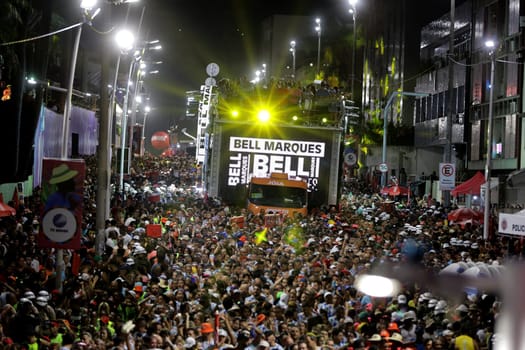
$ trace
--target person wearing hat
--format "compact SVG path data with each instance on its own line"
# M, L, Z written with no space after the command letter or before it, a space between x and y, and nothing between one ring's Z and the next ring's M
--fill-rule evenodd
M38 311L39 317L42 321L45 321L56 320L56 314L53 308L48 304L48 300L49 299L44 296L38 296L35 301L34 305L35 305Z
M370 337L368 339L369 346L368 349L384 349L383 345L384 341L380 334L375 333Z
M388 338L387 347L388 349L395 350L399 350L403 349L403 338L401 334L396 332L395 332Z
M81 207L83 200L81 195L77 193L77 186L75 180L78 174L78 170L70 169L67 163L63 163L52 169L51 176L48 181L49 186L56 189L54 193L50 194L45 200L44 213L45 213L54 208L65 208L73 211L77 208Z
M405 339L415 339L416 337L416 316L415 311L411 310L404 313L402 321L403 323L400 329L400 333L403 337Z
M200 336L197 341L199 349L207 349L210 347L215 345L214 332L214 328L212 324L208 322L202 322L200 328Z

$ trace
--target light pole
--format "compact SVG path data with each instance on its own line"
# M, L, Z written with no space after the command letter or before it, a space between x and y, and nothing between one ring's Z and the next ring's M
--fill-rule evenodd
M486 159L485 168L485 175L486 185L484 197L484 214L483 235L483 239L487 241L489 234L491 199L490 201L491 193L491 168L492 146L492 134L493 112L494 79L495 67L495 42L492 40L488 40L484 45L490 50L489 54L491 58L489 104L489 112L487 124Z
M356 20L357 12L356 10L357 0L349 0L349 3L351 7L348 11L352 14L353 26L353 39L352 60L351 83L351 89L352 101L356 101L354 93L355 78L356 56L356 42L357 44L356 35Z
M100 9L96 9L92 15L90 12L96 5L96 0L83 0L80 5L83 10L83 22L78 25L72 52L70 67L69 78L65 101L64 112L64 116L62 122L62 128L61 159L68 159L68 151L69 135L72 101L72 97L75 74L77 60L82 29L84 23L88 23L99 13Z
M317 68L316 72L318 76L320 72L320 61L321 41L321 35L322 29L321 25L321 21L320 17L315 19L316 25L315 29L318 35L318 39L317 58Z
M383 135L382 158L382 163L386 165L387 157L387 137L388 117L388 113L391 105L393 101L396 96L409 96L424 97L429 95L426 93L407 92L401 91L395 91L391 93L391 94L383 111L383 117L384 121L383 130ZM386 187L386 172L382 172L381 179L381 188Z
M120 51L117 60L115 69L115 73L110 100L109 117L108 115L109 123L107 138L106 143L108 151L112 149L113 123L113 114L115 110L115 100L116 92L118 88L118 79L120 64L121 59L122 55L126 55L134 46L135 38L132 32L125 29L123 29L116 33L115 41ZM107 163L108 169L111 169L111 153L113 152L108 152L108 158ZM109 214L109 200L106 206L106 218ZM110 177L111 171L108 171L108 177Z
M126 81L126 86L123 104L122 120L121 125L121 151L120 156L119 179L119 190L124 197L125 192L124 185L124 176L125 154L126 142L128 118L128 104L130 83L132 78L133 70L136 63L137 62L137 57L132 57L128 71L128 77ZM130 150L127 151L130 152Z
M91 16L90 12L96 5L96 0L83 0L80 6L83 10L83 22L78 25L74 43L70 66L69 78L64 109L64 114L62 124L62 128L61 159L68 159L68 149L69 135L73 88L75 73L79 47L83 24L90 21L99 13L100 9L95 10ZM56 249L56 286L59 291L62 292L62 276L65 270L65 266L63 258L63 249Z
M292 55L292 78L295 79L295 68L296 70L295 61L296 47L296 43L293 39L291 42L290 40L290 51Z
M147 71L148 65L157 65L162 63L162 61L152 62L147 63L144 59L144 56L151 50L161 50L162 46L159 44L159 40L152 40L154 41L145 42L142 50L135 52L135 63L139 65L136 71L136 77L134 82L132 83L134 87L130 119L130 125L131 127L128 144L128 157L127 157L129 166L130 166L133 158L133 147L134 129L136 118L136 112L138 99L137 98L142 88L143 79ZM157 71L150 71L149 74L154 74L158 73L158 69Z
M147 117L148 117L150 110L151 112L151 108L148 104L144 109L144 117L142 129L141 142L141 156L144 156L145 152L145 133Z
M454 104L454 100L452 98L452 93L454 89L454 62L452 61L454 57L455 25L455 0L450 0L450 23L449 46L448 75L449 79L448 84L448 100L446 118L446 142L444 152L444 159L445 163L451 163L452 159L453 136L452 121L452 113ZM443 202L445 207L450 207L450 199L451 195L450 190L445 190L443 193Z

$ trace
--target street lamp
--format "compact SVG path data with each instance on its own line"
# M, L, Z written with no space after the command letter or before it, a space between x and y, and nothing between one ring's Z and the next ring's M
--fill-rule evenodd
M320 72L320 60L321 40L321 32L322 30L321 25L321 21L320 17L315 19L316 25L315 29L318 35L318 40L317 59L317 74L321 73Z
M356 101L355 98L354 92L355 78L356 56L356 25L357 9L356 11L357 0L349 0L349 5L352 7L348 10L352 14L353 24L353 38L352 61L351 84L351 92L352 100Z
M295 68L296 70L295 63L296 43L294 40L293 40L291 41L290 42L290 49L289 49L292 55L292 78L296 79L295 78Z
M83 10L83 21L77 25L77 30L75 38L71 60L68 85L66 95L64 110L64 115L62 123L62 128L61 159L67 159L68 155L69 132L72 103L73 86L79 47L83 24L86 23L90 23L95 17L99 13L100 9L96 9L91 15L90 11L96 6L96 0L83 0L80 5Z
M130 65L128 71L128 77L126 81L126 89L124 97L123 106L122 118L121 125L121 152L120 156L119 179L119 189L124 196L125 191L124 186L124 174L125 154L126 142L128 118L128 108L129 92L130 86L132 82L132 76L134 68L136 63L140 61L141 56L134 55L130 61ZM128 153L132 151L128 149ZM129 168L129 161L128 166Z
M420 93L399 91L395 91L391 93L389 98L383 111L383 118L384 122L383 129L383 136L382 159L382 164L386 164L387 158L387 152L386 154L387 146L387 137L388 117L388 113L391 105L393 101L395 96L409 96L424 97L429 95L426 93ZM381 178L381 188L386 187L386 179L387 171L382 171Z
M495 43L493 40L489 40L484 44L489 50L489 54L491 58L490 83L489 102L489 112L487 124L486 156L485 171L485 175L486 185L484 197L484 216L483 235L483 239L487 240L489 235L489 229L490 209L491 203L490 199L491 195L491 168L492 146L492 134L493 112L494 79L495 67Z
M132 32L125 29L123 29L116 33L115 41L120 50L117 60L115 70L115 74L110 101L109 115L108 117L109 121L109 125L108 130L111 131L107 134L107 138L106 142L108 151L111 150L111 142L113 126L113 115L115 108L115 97L117 89L119 69L120 67L121 56L126 54L134 47L135 38ZM108 169L111 169L111 157L109 154L108 159ZM123 152L123 148L121 151ZM128 81L129 84L129 78Z

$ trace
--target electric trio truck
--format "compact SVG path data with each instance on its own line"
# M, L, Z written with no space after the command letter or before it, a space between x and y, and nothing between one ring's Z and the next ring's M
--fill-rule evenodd
M342 144L344 128L341 124L341 113L336 109L341 103L337 96L321 106L320 100L306 111L299 105L298 89L276 89L241 91L229 97L222 95L216 86L202 86L199 104L196 144L196 157L201 166L203 186L208 196L219 198L227 203L245 206L255 214L260 214L262 209L266 214L279 213L293 217L297 213L306 215L308 208L338 205L342 163Z
M225 119L218 119L213 122L213 130L208 151L208 164L206 182L208 195L220 198L228 203L237 203L244 198L247 202L247 208L255 214L259 214L262 208L267 213L281 213L292 216L296 213L306 214L308 208L338 204L341 173L341 153L342 129L337 127L310 126L273 123L260 125L254 122Z

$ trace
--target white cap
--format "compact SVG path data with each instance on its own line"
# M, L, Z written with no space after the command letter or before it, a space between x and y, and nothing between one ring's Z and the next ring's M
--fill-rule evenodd
M185 348L191 348L195 346L196 344L196 340L192 337L187 337L183 346Z

